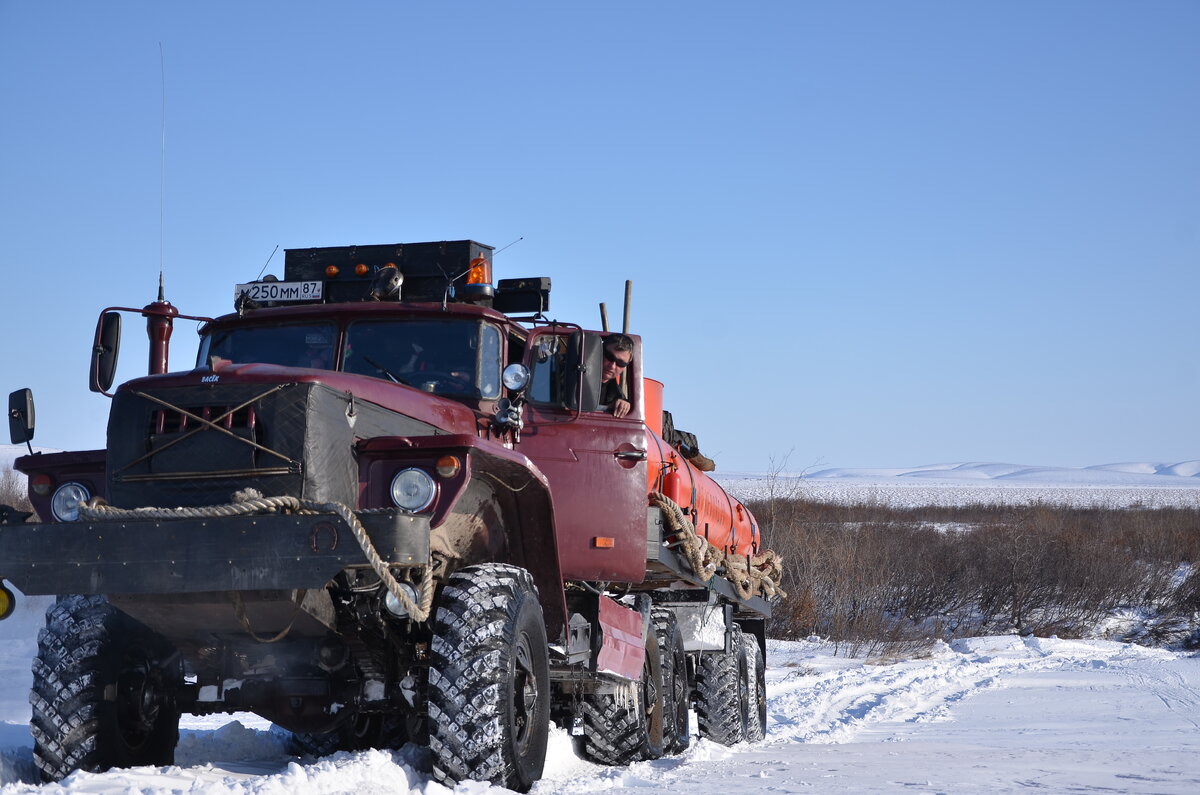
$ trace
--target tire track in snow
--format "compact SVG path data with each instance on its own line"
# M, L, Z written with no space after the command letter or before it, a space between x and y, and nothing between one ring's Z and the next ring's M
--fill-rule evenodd
M787 677L768 685L769 721L767 745L794 743L843 743L853 741L859 734L885 722L924 722L948 718L951 705L983 690L1003 686L1005 679L1016 673L1075 666L1086 663L1107 665L1110 659L1129 654L1128 648L1114 643L1111 649L1098 649L1095 644L1077 644L1067 641L1000 637L956 642L953 648L939 642L931 659L847 668L815 676ZM1173 689L1163 684L1163 693L1187 709L1195 711L1194 696L1182 686Z

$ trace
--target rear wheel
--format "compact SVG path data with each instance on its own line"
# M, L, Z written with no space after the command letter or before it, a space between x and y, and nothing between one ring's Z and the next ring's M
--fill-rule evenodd
M34 758L44 780L58 781L76 770L98 772L114 767L172 764L178 737L179 712L173 693L182 676L179 663L164 640L114 608L101 596L71 596L62 598L47 611L45 628L40 631L33 672L31 733L34 741Z
M687 664L682 637L675 614L667 608L654 608L652 615L660 651L663 686L664 744L666 753L680 753L688 747L690 740L689 730L690 690L687 673Z
M580 713L584 726L584 734L576 739L576 750L583 757L599 764L622 765L641 759L657 759L666 751L664 670L656 631L652 625L644 639L645 653L642 674L631 692L586 696L580 706Z
M765 738L766 716L765 668L762 652L757 639L749 633L738 632L739 677L745 683L740 685L739 691L745 702L739 706L743 717L743 729L744 739L749 742L757 742Z
M549 669L545 626L534 583L526 570L510 565L488 564L463 569L453 574L442 592L435 619L429 675L429 744L434 755L434 778L448 785L468 779L486 781L523 792L542 776L549 731Z
M693 705L695 709L700 736L729 747L744 739L745 715L743 705L749 703L741 696L744 683L748 687L748 682L741 674L743 669L739 666L741 629L735 625L732 629L731 647L729 651L705 651L700 654L696 667L696 675Z

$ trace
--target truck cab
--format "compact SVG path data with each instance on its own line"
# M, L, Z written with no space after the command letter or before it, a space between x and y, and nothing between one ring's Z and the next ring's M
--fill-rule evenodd
M617 380L630 411L619 417L600 402L607 332L549 318L549 278L492 280L492 248L470 241L288 250L283 279L268 277L236 285L232 313L201 319L199 347L189 370L168 372L168 348L178 311L162 298L142 309L108 308L101 313L93 343L90 388L112 397L106 449L20 457L41 522L0 526L0 575L28 594L67 594L51 609L35 673L34 756L47 781L80 769L171 762L179 714L252 710L294 733L297 751L315 753L428 739L443 783L478 778L526 791L541 775L550 718L570 729L584 757L613 765L685 748L688 708L695 703L702 734L727 743L761 734L763 627L775 591L752 514L693 466L662 412L662 385L646 376L641 338L627 334L631 355ZM145 316L152 344L148 374L113 388L122 312ZM59 728L79 718L48 692L60 682L77 682L87 709L107 704L112 688L131 697L101 709L95 736L66 737ZM32 403L26 390L12 397L13 441L32 438ZM62 655L60 647L78 643L71 628L86 627L103 642Z

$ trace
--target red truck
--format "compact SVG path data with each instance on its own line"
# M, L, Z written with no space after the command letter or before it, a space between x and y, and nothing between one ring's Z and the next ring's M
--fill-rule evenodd
M110 308L101 313L94 342L90 387L109 396L119 348L121 311L145 316L151 341L149 373L114 390L105 450L32 454L16 459L40 521L0 525L0 596L12 603L4 579L26 594L59 594L40 635L31 696L35 759L46 781L75 771L172 763L181 713L254 712L293 732L297 754L428 743L438 781L485 780L524 792L541 777L551 720L568 729L584 757L608 765L653 758L686 748L692 709L701 735L725 744L762 738L765 729L764 624L778 595L778 561L766 550L754 516L695 466L695 438L675 430L662 408L662 385L646 376L641 338L619 338L549 318L549 278L492 280L492 248L470 241L288 250L283 281L270 277L235 287L234 313L202 321L194 368L168 373L168 347L178 311L162 298L141 309ZM33 401L28 389L10 395L10 429L14 445L33 438ZM606 354L629 363L608 387L601 382ZM625 417L598 402L606 392L629 402Z

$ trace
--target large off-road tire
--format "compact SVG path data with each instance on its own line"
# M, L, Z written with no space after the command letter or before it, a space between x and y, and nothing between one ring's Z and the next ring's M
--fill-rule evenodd
M743 707L747 702L741 697L742 687L747 681L741 674L744 670L739 664L741 640L741 629L735 625L731 630L733 634L730 651L702 651L697 662L693 705L697 718L699 734L720 744L730 746L744 740L745 714Z
M663 713L664 719L663 728L665 752L673 754L685 751L690 742L689 726L690 694L691 689L688 681L687 662L682 637L674 612L666 608L657 607L651 612L656 633L661 661L664 699Z
M744 702L740 707L743 717L743 737L748 742L757 742L765 738L766 717L765 666L762 652L757 639L749 633L741 631L738 635L739 641L739 691Z
M645 639L645 655L641 677L633 686L632 692L586 696L578 712L583 721L584 735L575 738L575 748L579 755L598 764L621 765L642 759L657 759L665 753L663 672L657 635L652 625Z
M467 779L486 781L525 793L542 775L549 733L549 667L545 627L535 585L525 569L503 564L486 564L463 569L453 574L441 594L435 616L428 687L429 744L434 756L434 778L449 786Z
M39 634L37 655L33 661L32 714L31 725L35 761L45 781L58 781L76 770L98 772L114 767L172 764L178 737L179 711L173 694L182 677L180 665L169 646L155 634L112 607L100 596L64 596L47 611L46 624Z

